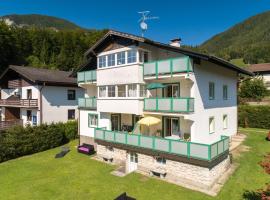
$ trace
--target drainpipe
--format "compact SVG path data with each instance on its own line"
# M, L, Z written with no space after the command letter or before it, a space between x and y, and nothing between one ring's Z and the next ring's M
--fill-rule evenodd
M43 113L42 98L42 91L45 85L45 83L43 83L43 84L39 90L39 97L40 111L40 124L44 123L43 122Z

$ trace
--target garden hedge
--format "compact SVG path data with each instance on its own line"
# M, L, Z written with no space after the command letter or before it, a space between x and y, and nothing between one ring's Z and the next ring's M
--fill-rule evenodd
M16 158L21 156L28 155L49 149L62 145L77 137L77 121L71 121L66 123L59 123L47 125L48 124L41 124L43 125L33 127L29 126L25 127L19 126L15 126L5 131L0 133L0 162L1 162Z
M238 108L238 122L239 126L244 127L257 128L270 129L270 106L262 106L244 105L240 105Z

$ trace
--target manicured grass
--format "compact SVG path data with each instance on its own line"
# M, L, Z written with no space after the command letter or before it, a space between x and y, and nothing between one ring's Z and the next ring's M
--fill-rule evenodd
M155 199L170 200L174 199L189 200L213 199L234 200L243 199L242 195L246 190L251 191L264 187L265 183L270 182L270 176L264 173L263 169L257 163L262 160L264 155L270 151L270 143L265 141L266 130L254 129L241 129L241 131L246 133L248 137L244 144L250 147L250 151L241 154L241 156L235 159L234 162L239 162L240 166L227 182L218 196L214 198L201 193L190 190L152 178L145 177L139 174L134 173L122 178L114 176L110 174L114 167L91 159L88 156L77 153L75 147L78 141L70 142L71 152L61 159L55 159L54 155L61 149L59 148L13 160L0 164L0 199L37 199L41 200L46 199L66 199L92 199L105 200L114 198L124 191L129 195L141 199Z

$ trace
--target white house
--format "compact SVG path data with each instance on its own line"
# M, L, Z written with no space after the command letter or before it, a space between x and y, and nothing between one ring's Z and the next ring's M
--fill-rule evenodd
M237 133L237 81L239 73L251 75L251 73L217 57L194 52L180 47L179 39L172 40L170 45L160 43L141 37L111 30L85 53L89 61L81 67L77 75L78 85L85 89L85 97L79 100L79 121L80 143L90 143L96 146L97 156L104 160L114 162L124 166L127 173L137 170L146 173L157 174L169 181L182 185L183 184L207 190L229 168L230 164L228 153L230 137ZM156 124L142 124L142 120L138 123L140 119L149 120L150 115Z
M78 87L76 79L70 76L72 72L67 72L29 67L15 66L9 66L2 74L0 77L0 89L1 87L0 104L1 115L0 129L3 129L15 124L23 124L38 125L42 123L65 122L71 119L77 119L78 114L77 101L78 97L82 97L84 94L84 90Z
M262 76L263 79L268 90L270 90L270 63L261 63L259 64L253 64L249 66L248 67L247 69L257 75Z

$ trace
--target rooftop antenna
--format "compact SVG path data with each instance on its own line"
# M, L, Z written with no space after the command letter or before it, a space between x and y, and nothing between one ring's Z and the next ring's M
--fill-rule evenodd
M158 19L160 18L158 17L152 17L148 16L150 12L151 11L140 11L142 12L137 12L143 16L137 21L140 23L141 33L142 37L144 37L144 34L148 28L148 25L146 23L147 20Z

